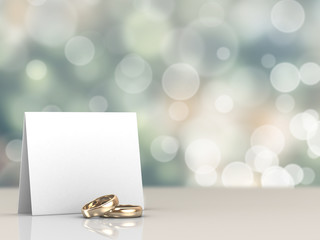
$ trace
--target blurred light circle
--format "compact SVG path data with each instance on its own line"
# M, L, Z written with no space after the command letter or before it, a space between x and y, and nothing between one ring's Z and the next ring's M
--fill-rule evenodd
M294 90L298 87L300 80L300 74L298 69L293 65L289 63L283 62L285 63L280 63L275 66L272 70L270 76L271 83L273 87L277 90L281 92L290 92Z
M299 113L294 116L290 121L289 128L291 133L296 139L303 140L307 140L308 136L308 133L317 129L317 125L318 119L309 113L305 112L301 113Z
M135 78L136 77L140 76L144 72L145 68L145 61L140 57L136 55L127 55L120 63L120 71L124 73L126 76Z
M300 29L303 24L305 19L305 15L303 7L301 6L299 2L291 0L283 0L278 2L273 6L273 7L271 11L271 21L275 28L282 32L289 33L294 32Z
M224 81L217 80L215 81L210 81L203 86L202 88L200 98L201 96L201 106L207 111L216 111L215 104L216 101L219 96L228 96L232 99L233 105L232 110L234 106L234 99L230 96L234 95L230 88L230 86Z
M278 111L284 113L288 113L292 111L294 109L295 105L295 101L293 97L291 95L287 94L282 94L278 96L276 100L276 107Z
M233 97L236 103L243 106L248 107L255 107L265 102L269 96L270 92L270 88L268 82L268 78L265 72L261 71L260 69L248 67L243 67L235 70L231 77L229 84L233 91Z
M233 29L225 23L219 25L215 27L210 27L205 25L200 21L195 21L188 26L185 33L180 40L181 56L181 60L194 66L201 75L208 77L221 74L230 68L233 64L236 58L238 50L238 41ZM216 53L222 48L223 57L211 53ZM192 32L193 37L191 42L189 36ZM226 58L227 54L229 58Z
M76 29L77 21L77 17L76 12L72 4L68 1L56 0L58 1L45 1L42 5L38 6L31 6L27 9L26 16L26 21L25 19L28 34L36 41L42 44L49 46L57 46L63 43L73 35ZM31 2L37 2L38 4L41 0Z
M257 154L254 162L255 166L256 171L262 173L269 167L280 164L279 163L279 160L277 155L273 152L268 149L264 149L258 153Z
M227 187L248 187L253 185L254 181L253 173L250 167L246 164L242 162L231 162L223 169L222 176L221 175L223 185Z
M222 95L218 97L215 102L215 106L216 110L222 113L226 113L231 112L234 106L234 102L232 98L230 96L226 95Z
M22 141L20 139L16 139L11 141L6 145L5 151L8 158L9 159L12 161L16 162L20 162L21 160L21 151Z
M210 170L206 169L208 167L204 166L203 165L195 174L195 179L197 183L201 186L206 187L212 186L216 183L217 179L217 173L215 169L212 169L209 167ZM204 168L203 170L201 169Z
M301 183L304 177L304 173L302 168L299 165L295 164L290 164L286 166L285 169L291 176L293 180L295 185L297 185Z
M126 48L131 51L136 52L145 57L151 58L159 55L159 51L163 42L165 35L168 31L169 25L167 21L159 21L150 16L150 15L139 12L134 12L133 14L129 15L126 19L125 25L123 29L123 38L126 44Z
M174 9L175 5L175 1L169 0L160 0L162 1L156 0L135 0L134 3L135 7L150 17L156 20L164 20L168 18L170 16Z
M135 54L130 54L125 56L117 66L115 72L115 80L117 84L121 89L127 93L134 94L140 93L144 91L150 84L152 80L152 70L150 66L144 59L139 56Z
M164 152L168 154L176 154L179 147L179 144L176 138L172 137L166 137L162 139L162 142L161 146Z
M91 40L85 37L81 36L75 36L68 41L65 47L65 55L68 60L73 64L78 66L82 66L87 64L92 61L93 58L95 54L95 48Z
M261 178L261 183L262 187L272 187L276 188L277 187L293 187L294 185L294 181L291 176L286 169L283 168L278 166L272 166L264 171Z
M309 114L314 117L314 118L319 119L319 115L317 111L313 109L309 109L304 112L308 114Z
M220 47L217 51L217 57L221 60L227 60L230 56L230 50L228 48L224 47Z
M320 66L317 64L312 62L308 62L308 63L303 64L300 69L301 79L302 82L307 85L313 85L317 84L320 80Z
M49 105L45 106L42 110L44 112L60 112L62 111L61 108L55 105Z
M95 96L91 98L89 102L89 107L92 112L102 112L106 111L108 107L108 103L106 99L102 96Z
M318 122L314 125L313 125L311 130L309 131L308 132L307 139L307 143L309 148L315 155L320 156L320 122Z
M214 27L219 25L220 24L224 21L224 17L225 15L223 7L217 3L208 1L202 5L199 11L199 18L202 23L210 27Z
M274 55L270 54L266 54L264 55L263 55L261 59L261 65L262 63L263 67L268 68L272 68L276 63L276 57L275 59Z
M251 136L251 145L253 146L257 145L259 146L263 146L278 154L282 151L285 145L285 137L281 130L278 128L274 126L270 125L264 125L255 129Z
M164 90L167 95L173 99L178 100L185 100L191 98L198 90L200 85L200 81L199 76L196 70L191 66L187 64L183 63L174 64L167 68L163 75L162 80L162 85Z
M302 169L304 170L303 171L304 177L301 183L305 185L308 185L313 183L315 179L316 176L314 170L310 168L306 167Z
M169 136L159 136L152 141L150 148L152 156L157 160L161 162L166 162L170 161L174 159L177 153L179 147L179 143L176 138Z
M218 147L212 140L208 139L197 139L189 144L185 152L185 161L189 169L190 169L195 172L200 171L202 166L207 166L208 169L212 170L216 168L220 162L221 158L221 154L219 149Z
M47 72L47 67L45 63L39 60L33 60L28 63L26 68L26 72L29 78L30 78L34 80L40 80L44 78L46 76Z
M245 159L246 163L254 170L258 172L262 173L268 168L272 166L276 166L279 164L279 160L277 154L267 148L263 146L253 146L246 152Z
M169 114L170 118L176 121L182 121L186 119L188 117L189 111L188 105L183 102L175 102L171 104L169 108Z
M28 0L29 3L34 6L39 6L45 3L47 0Z

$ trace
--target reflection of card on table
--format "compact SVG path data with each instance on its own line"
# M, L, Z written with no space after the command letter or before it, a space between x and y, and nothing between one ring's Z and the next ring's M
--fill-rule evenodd
M19 213L32 213L33 215L52 214L80 213L83 205L97 197L108 194L117 194L121 204L131 204L143 206L143 196L138 137L136 113L84 113L30 112L25 114L20 181Z

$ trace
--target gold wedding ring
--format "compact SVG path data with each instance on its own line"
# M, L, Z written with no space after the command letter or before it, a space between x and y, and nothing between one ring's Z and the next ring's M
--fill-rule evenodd
M142 214L142 209L140 206L132 205L119 205L114 208L110 210L100 217L111 218L125 218L140 217Z
M115 208L119 203L119 201L116 195L112 194L110 195L108 195L102 196L90 202L83 206L82 211L83 216L87 218L89 218L97 216L102 216L107 212Z

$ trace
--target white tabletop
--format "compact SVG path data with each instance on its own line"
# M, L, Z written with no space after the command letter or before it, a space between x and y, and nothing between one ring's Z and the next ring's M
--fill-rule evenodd
M93 240L97 239L150 239L154 240L161 239L247 239L266 239L270 240L279 239L319 239L320 213L320 189L230 189L176 188L144 188L146 207L143 218L123 219L103 219L99 218L89 219L84 219L81 214L65 215L35 216L17 215L18 189L0 189L0 239L42 240L46 239L89 239Z

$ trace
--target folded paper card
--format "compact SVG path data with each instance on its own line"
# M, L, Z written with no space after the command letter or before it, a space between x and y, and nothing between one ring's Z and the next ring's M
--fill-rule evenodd
M107 113L27 112L25 114L22 149L22 159L20 177L19 206L18 213L30 213L34 215L80 213L83 205L95 198L108 194L117 194L121 204L143 205L143 195L139 149L136 113Z

